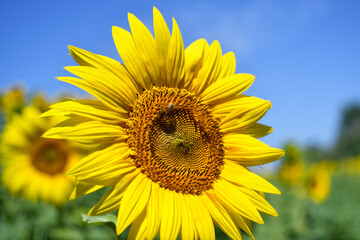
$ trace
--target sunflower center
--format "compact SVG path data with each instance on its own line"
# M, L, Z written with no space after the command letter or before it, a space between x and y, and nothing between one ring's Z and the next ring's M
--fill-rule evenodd
M207 136L198 125L195 121L190 110L180 108L160 113L153 123L152 127L150 130L150 138L151 140L150 145L152 154L167 165L173 168L186 170L187 168L199 170L205 168L205 165L209 156L209 140Z
M139 98L130 116L130 120L127 125L129 136L128 142L130 146L137 154L133 157L133 161L139 169L152 180L158 183L161 187L186 194L196 194L198 195L212 187L214 181L219 177L223 163L223 152L222 135L219 130L218 121L212 115L207 105L202 103L195 97L185 90L174 89L170 88L153 88L155 89L145 91Z
M32 163L34 167L40 171L50 175L54 175L58 173L64 172L64 170L68 160L68 154L69 150L67 144L62 140L41 138L35 145L33 149L32 159Z

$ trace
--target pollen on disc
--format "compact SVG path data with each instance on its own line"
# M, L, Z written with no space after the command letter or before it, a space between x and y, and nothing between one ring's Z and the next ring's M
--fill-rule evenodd
M130 136L128 140L129 145L137 153L133 157L133 161L139 169L152 180L157 183L162 187L186 194L194 194L198 195L211 188L214 181L219 177L223 163L223 150L222 135L219 129L219 121L213 117L207 105L202 103L195 97L185 90L174 89L170 88L153 88L155 89L145 91L139 98L133 110L130 114L130 120L127 125L127 130Z

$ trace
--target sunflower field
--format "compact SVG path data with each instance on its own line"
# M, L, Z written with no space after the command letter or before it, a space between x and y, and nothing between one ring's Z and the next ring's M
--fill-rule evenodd
M268 145L266 136L272 134L273 128L267 125L265 115L272 106L272 102L253 96L248 89L254 82L255 76L248 73L238 73L234 51L224 52L218 40L210 41L201 38L185 46L180 28L176 20L172 17L171 26L158 9L153 6L153 25L148 27L133 14L128 14L129 30L113 25L111 33L121 61L69 45L69 54L75 61L74 66L64 67L69 74L56 79L86 91L85 96L70 91L56 97L39 92L29 92L21 85L0 88L0 240L48 240L167 239L267 239L271 240L304 239L340 239L353 240L360 239L360 106L356 104L348 105L342 114L338 135L332 146L328 148L285 141L279 149Z
M322 159L310 149L302 149L294 143L284 144L286 155L271 169L252 167L253 170L265 178L281 191L281 195L266 195L266 199L271 203L279 214L276 218L264 215L264 224L253 224L254 239L358 239L360 232L358 225L360 221L359 191L360 177L360 156L348 157L337 159ZM47 186L46 179L39 179L38 186L31 186L31 178L41 178L35 174L25 175L28 169L24 166L9 173L3 155L9 154L5 150L6 144L2 143L2 162L1 171L2 183L0 189L0 210L1 214L0 239L126 239L129 229L119 236L115 235L116 214L112 213L95 217L87 216L87 213L107 190L103 189L74 200L67 200L70 196L70 192L54 182L49 183L51 190L43 190ZM19 117L28 114L29 109L37 114L46 111L49 103L45 96L40 94L27 94L21 87L16 87L2 93L1 117L2 141L6 138L5 123L9 125L17 124L12 131L19 130L23 127ZM23 185L30 190L16 189L15 181L21 181L22 177L30 178ZM217 227L215 227L216 239L230 239ZM90 150L81 145L75 147L79 153L84 154ZM26 124L28 128L33 121L38 121L37 116L30 116ZM51 191L53 195L41 195L42 192ZM52 199L57 194L61 195L60 200ZM244 234L244 239L252 239ZM19 145L21 140L16 140Z

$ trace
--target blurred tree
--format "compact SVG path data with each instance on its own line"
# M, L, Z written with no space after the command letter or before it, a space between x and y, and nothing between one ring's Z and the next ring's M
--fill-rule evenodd
M336 141L334 146L331 152L334 158L352 157L356 156L360 154L360 104L349 104L344 110L342 114L342 118L337 140Z

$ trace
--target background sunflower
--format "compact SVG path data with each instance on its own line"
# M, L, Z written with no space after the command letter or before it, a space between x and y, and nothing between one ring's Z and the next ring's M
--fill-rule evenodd
M13 114L12 118L5 126L2 138L2 162L3 167L2 174L2 183L14 194L20 194L29 200L49 202L58 205L64 205L68 198L73 187L73 180L69 177L65 176L66 171L80 158L79 154L68 141L56 140L49 140L41 137L41 135L59 120L39 118L40 112L35 106L29 106L22 109L22 113L17 113Z

